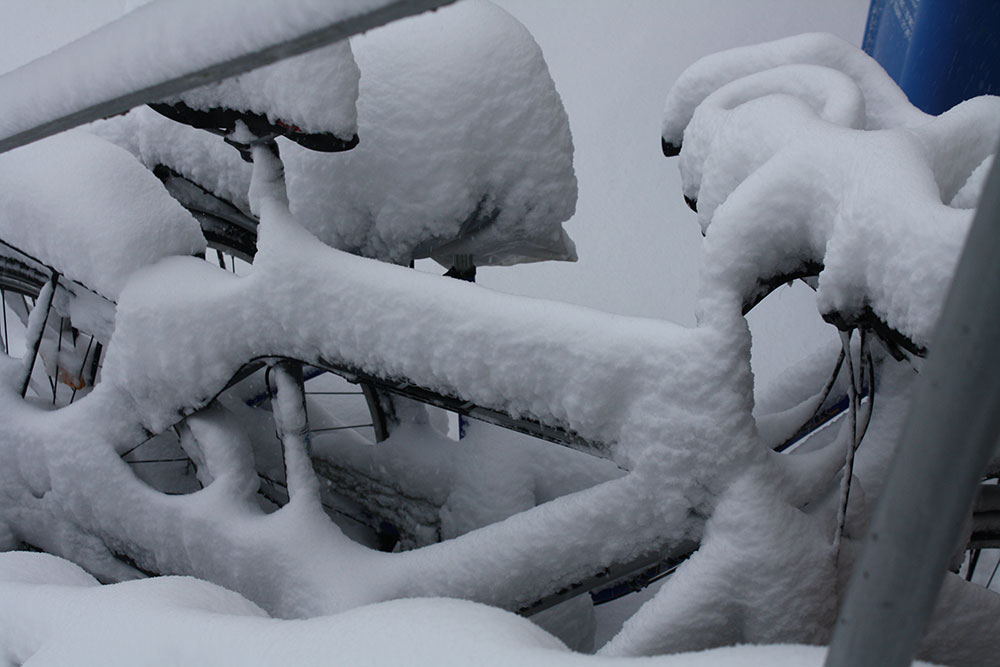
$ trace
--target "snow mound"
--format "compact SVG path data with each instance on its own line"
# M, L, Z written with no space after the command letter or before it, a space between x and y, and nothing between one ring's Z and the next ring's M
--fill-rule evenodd
M465 601L445 599L411 599L382 603L331 616L292 621L266 618L238 602L238 596L205 582L183 578L165 578L83 589L62 585L0 584L0 644L14 664L51 665L147 665L151 667L202 664L272 665L276 664L327 665L333 655L340 663L375 665L423 664L450 665L599 665L622 664L619 659L570 653L562 643L527 620L505 611ZM643 664L665 667L690 667L762 664L781 666L821 665L825 652L823 647L785 646L744 646L646 659Z
M240 154L220 138L169 119L147 107L138 107L124 115L90 124L87 129L99 136L129 151L150 170L160 165L166 166L249 214L250 210L247 194L249 189L251 166L240 158Z
M74 131L51 137L0 155L0 238L44 263L114 301L133 271L170 255L191 255L203 252L206 245L197 221L165 192L160 182L125 150L87 133Z
M65 559L44 553L14 551L0 553L0 582L7 583L36 584L48 584L66 586L98 586L99 582L92 576L77 565Z

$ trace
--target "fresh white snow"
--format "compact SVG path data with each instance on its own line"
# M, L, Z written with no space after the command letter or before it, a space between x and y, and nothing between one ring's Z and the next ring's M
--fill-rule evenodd
M49 555L0 554L0 656L11 663L57 664L73 656L108 665L108 645L123 664L160 660L237 662L366 658L373 662L432 661L554 664L762 642L828 642L839 596L891 456L915 373L877 353L880 399L850 481L839 480L847 438L844 420L788 456L768 451L783 423L809 405L811 384L801 377L771 405L782 413L763 428L769 407L755 406L749 330L740 308L768 281L816 264L819 309L828 319L856 325L872 314L919 347L926 345L999 129L997 98L974 99L935 119L915 112L868 59L833 37L808 35L713 56L693 66L669 94L665 130L670 141L683 139L682 175L707 237L696 325L691 327L514 297L331 249L298 205L323 199L295 193L295 150L284 144L289 185L272 153L255 147L253 168L215 190L249 186L241 205L260 218L259 254L246 275L236 276L192 257L167 257L151 266L88 279L110 285L119 307L99 386L78 402L55 412L17 395L18 363L0 362L0 542L7 549L24 542L80 562L106 586ZM472 427L467 443L445 444L430 420L411 415L384 445L310 443L301 433L302 405L276 401L277 420L295 434L286 452L293 502L270 513L255 501L254 449L258 444L226 397L200 413L246 361L260 357L330 360L388 379L398 378L516 415L564 426L605 445L610 461L547 480L545 467L568 461L497 443L493 429ZM565 119L533 39L486 3L468 3L427 18L469 27L473 16L494 16L500 41L518 34L524 68L474 68L531 95L547 113L524 123L555 143L518 144L516 132L504 136L517 160L493 165L504 178L479 180L473 152L461 179L441 164L415 160L451 187L474 180L479 196L533 213L537 196L569 216L575 191ZM594 659L574 654L525 620L466 601L397 598L455 597L515 609L613 565L693 542L703 545ZM386 488L401 471L413 477L395 487L427 503L426 527L452 539L400 553L380 553L351 540L326 515L304 454L354 465ZM996 654L998 597L950 576L922 652L933 660L973 665ZM147 436L175 425L205 489L186 495L164 495L144 483L120 457ZM380 229L376 215L363 242L334 244L399 262L418 252L411 239L438 243L434 230L397 219ZM655 659L663 664L820 663L822 647L738 648ZM147 164L160 159L142 112L102 126ZM484 244L431 251L494 254L490 236L506 226L502 207L492 226L460 240ZM549 618L552 626L591 623L585 604ZM378 32L356 41L362 74L359 125L363 134L365 51ZM45 255L66 262L74 248L59 235ZM842 540L837 532L841 488L852 490ZM561 232L562 216L550 212L530 224ZM199 576L148 579L116 554L154 572ZM122 174L145 173L125 152L116 149ZM202 160L180 139L176 153L197 166ZM528 149L556 145L550 165ZM391 230L416 234L378 246ZM53 200L65 218L69 197ZM472 102L448 99L468 114ZM542 170L521 184L521 170ZM279 372L279 396L291 389Z
M141 665L171 667L188 664L239 665L326 665L332 660L369 665L427 664L444 665L603 665L634 664L624 660L571 653L555 638L513 614L473 603L439 598L387 602L328 617L294 621L267 619L261 610L234 594L209 583L188 578L171 577L99 587L86 580L87 574L62 560L40 554L1 554L0 559L0 644L6 664L55 665ZM786 645L762 647L747 646L651 659L643 663L660 667L722 667L752 664L798 667L823 664L823 648Z
M348 141L356 132L357 116L355 104L360 73L352 55L349 42L345 40L235 77L190 90L162 101L169 103L180 101L194 109L206 111L223 108L265 115L272 124L281 123L298 127L307 132L329 133Z
M161 183L126 151L86 132L72 131L0 155L0 239L114 301L133 271L171 255L191 255L204 252L205 242L197 221L164 190Z

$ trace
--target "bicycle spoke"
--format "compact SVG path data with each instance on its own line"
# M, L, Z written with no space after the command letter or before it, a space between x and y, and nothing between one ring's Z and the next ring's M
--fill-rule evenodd
M969 564L967 569L966 580L971 582L973 576L977 566L981 553L982 549L973 549L970 554Z
M988 590L997 572L1000 567L1000 559L998 559L997 563L994 567L992 572L985 586Z
M858 405L858 383L855 372L851 349L851 338L854 330L850 330L840 333L845 358L848 381L848 396L849 400L848 417L848 423L841 428L847 428L847 451L840 491L840 504L838 508L837 525L833 540L833 547L835 558L839 559L840 546L846 522L853 472L854 456L858 444L857 431Z
M373 428L374 424L372 423L366 423L368 424L349 425L332 427L316 428L310 428L310 433L317 433L346 430L365 428Z
M59 381L62 346L62 337L66 318L60 317L59 322L59 330L57 336L57 344L55 366L55 373L52 379L52 405L56 406Z
M152 440L156 436L152 436L138 443L120 455L120 458L124 459L130 454L140 447L146 444Z

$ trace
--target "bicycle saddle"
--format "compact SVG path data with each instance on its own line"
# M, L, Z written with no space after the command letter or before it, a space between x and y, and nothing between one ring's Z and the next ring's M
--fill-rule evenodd
M574 213L577 189L568 119L537 44L525 28L505 11L487 2L472 0L372 31L352 43L353 56L365 74L357 99L357 121L365 140L354 150L333 157L285 143L281 149L293 214L306 228L327 244L353 253L404 264L415 258L431 257L448 268L457 255L472 255L476 267L545 260L575 260L575 246L561 225ZM150 170L162 164L247 214L250 170L226 145L144 109L98 123L92 130L136 155ZM296 65L302 59L288 60L289 76L298 76L299 94L257 101L253 113L261 114L265 101L279 111L261 122L293 121L309 133L316 130L288 110L292 103L318 105L334 96L305 89L305 69L330 68L331 56ZM228 112L211 115L224 91L207 87L182 96L187 108L203 110L195 118L224 132L223 121L237 116L235 102L227 102ZM258 70L223 83L239 89L232 96L255 85L255 78L280 85L282 72ZM333 90L332 83L323 83L316 91ZM285 135L304 147L302 136ZM259 98L263 90L247 90ZM170 113L181 109L174 100Z
M233 133L240 121L257 137L283 136L308 149L326 152L347 151L358 144L356 104L359 74L348 42L345 41L228 79L191 90L173 98L149 104L152 109L174 121L225 136Z

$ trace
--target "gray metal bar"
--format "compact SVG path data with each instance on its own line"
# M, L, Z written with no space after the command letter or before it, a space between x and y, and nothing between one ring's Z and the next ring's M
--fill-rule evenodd
M45 331L47 321L58 282L59 273L53 272L47 284L48 289L43 288L29 318L28 329L28 335L37 334L32 338L26 341L27 345L26 355L23 361L23 376L20 388L20 394L22 398L26 396L34 367ZM31 332L32 324L36 324L36 330Z
M377 27L395 20L449 4L455 0L398 0L332 24L323 26L294 38L273 44L264 48L121 95L73 111L15 134L0 139L0 153L93 121L123 113L134 107L180 94L189 89L231 77L286 58L304 53ZM275 5L275 12L280 13L280 5Z
M907 421L861 555L855 566L826 661L827 667L892 666L910 665L930 617L951 556L959 539L961 526L971 510L980 477L995 450L1000 429L1000 345L996 334L1000 329L1000 168L994 163L941 314L925 366L918 381Z

